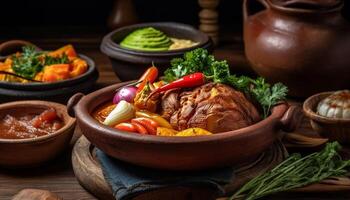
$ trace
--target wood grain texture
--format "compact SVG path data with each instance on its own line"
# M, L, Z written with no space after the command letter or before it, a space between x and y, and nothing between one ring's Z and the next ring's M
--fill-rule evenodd
M32 189L26 189L22 190L17 194L14 196L12 200L62 200L62 198L51 192L46 190Z

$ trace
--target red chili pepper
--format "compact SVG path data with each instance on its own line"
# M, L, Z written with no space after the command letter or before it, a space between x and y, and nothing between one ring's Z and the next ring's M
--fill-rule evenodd
M130 132L135 132L137 131L134 125L133 124L124 122L125 123L121 123L114 126L114 128L118 129L119 130Z
M148 134L148 132L146 128L144 127L139 123L135 122L131 122L132 126L133 124L134 126L138 133L139 132L141 134Z
M147 131L150 135L156 135L156 127L153 127L151 123L150 124L148 120L144 120L147 118L134 118L136 119L132 119L131 122L134 123L138 123L142 125Z
M205 84L205 75L202 73L201 73L197 72L199 73L194 73L183 77L170 83L160 87L153 91L152 94L161 92L176 88L181 88L194 87L199 86Z
M138 91L137 92L141 91L146 84L148 82L152 83L157 79L158 75L158 70L155 66L151 66L153 67L148 68L145 72L141 77L138 82L143 81L135 86L138 87Z

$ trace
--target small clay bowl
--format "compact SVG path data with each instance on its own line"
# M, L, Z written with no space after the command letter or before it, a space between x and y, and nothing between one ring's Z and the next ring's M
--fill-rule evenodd
M124 81L129 80L133 80L139 78L146 69L153 63L157 66L161 73L170 66L170 62L172 58L182 57L184 53L197 48L203 48L212 51L213 45L212 41L208 36L189 25L179 23L167 22L161 22L157 23L145 23L127 26L115 30L108 34L104 37L100 47L102 52L110 58L112 65L114 71L119 78ZM192 47L175 50L153 52L128 49L121 47L119 44L127 35L137 29L143 28L144 27L153 27L162 31L169 36L182 39L188 39L198 43L198 44Z
M63 151L67 147L68 147L74 132L76 121L75 119L69 116L64 105L56 103L44 101L19 101L15 102L0 104L0 121L8 114L15 116L22 116L27 113L38 114L49 108L54 108L60 117L64 124L62 128L51 134L35 138L21 139L0 139L0 166L7 168L21 168L37 166L53 158Z
M274 141L278 139L280 129L292 131L298 124L302 116L301 109L283 103L278 105L273 108L272 113L269 117L251 126L237 130L205 136L179 137L172 137L148 135L144 135L116 130L116 129L103 125L93 118L91 114L97 107L102 105L107 102L111 101L116 89L122 87L130 82L116 84L99 90L85 96L82 94L76 94L69 100L67 108L71 116L76 116L77 122L83 133L91 143L112 157L141 166L166 170L198 170L228 166L230 166L254 159L272 145Z
M335 92L322 92L324 93L319 93L312 96L307 99L306 100L303 105L303 110L305 114L310 120L311 125L314 130L322 136L334 141L338 141L345 144L350 144L350 119L331 118L322 116L317 114L316 111L319 102Z

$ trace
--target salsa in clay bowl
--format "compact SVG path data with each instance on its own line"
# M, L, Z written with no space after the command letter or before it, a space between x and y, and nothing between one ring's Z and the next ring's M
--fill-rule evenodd
M289 106L284 100L288 89L281 83L271 85L265 82L263 78L253 79L249 77L232 74L226 61L218 61L204 49L196 49L185 54L183 58L176 58L171 62L171 66L162 74L158 74L157 66L152 66L143 74L139 80L113 85L94 92L86 96L78 94L72 97L68 103L68 110L71 115L75 115L78 123L84 135L97 147L111 156L124 161L147 167L171 170L193 170L227 166L240 163L256 157L275 141L280 129L293 130L299 121L300 108Z
M0 105L0 149L2 153L0 156L0 165L11 168L15 167L29 167L37 165L53 157L63 150L69 143L74 130L75 120L67 115L65 106L57 103L41 101L19 101Z

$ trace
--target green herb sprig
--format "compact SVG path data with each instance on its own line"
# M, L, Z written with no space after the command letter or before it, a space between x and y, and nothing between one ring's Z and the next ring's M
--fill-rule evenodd
M242 197L246 200L253 200L272 194L308 185L314 183L320 182L320 181L333 176L344 176L347 172L346 168L350 166L350 160L344 161L337 152L341 149L341 147L338 142L327 143L327 145L322 151L313 153L303 157L299 154L293 154L270 171L254 178L247 183L230 198L230 200Z
M288 88L281 83L278 83L272 86L266 82L262 77L255 79L245 76L241 76L231 75L229 66L226 61L219 61L215 60L214 56L209 54L207 50L199 48L186 53L183 58L176 58L171 61L171 67L166 70L164 74L165 75L163 80L167 82L171 82L184 76L190 74L197 72L201 72L205 74L206 78L216 83L222 83L230 85L243 92L247 95L254 98L261 106L263 113L262 115L265 119L270 113L271 108L279 102L285 99L288 92Z
M43 66L40 61L38 57L41 54L37 52L33 46L24 46L22 49L23 51L20 56L14 55L12 57L12 68L15 73L28 79L33 79L36 74L42 70Z
M53 57L43 53L39 52L37 52L35 48L32 46L26 46L22 47L22 53L19 55L14 54L11 58L13 62L12 64L12 68L15 73L27 79L33 79L38 72L42 71L43 67L55 64L65 64L69 63L68 55L64 54L63 53L61 57Z

